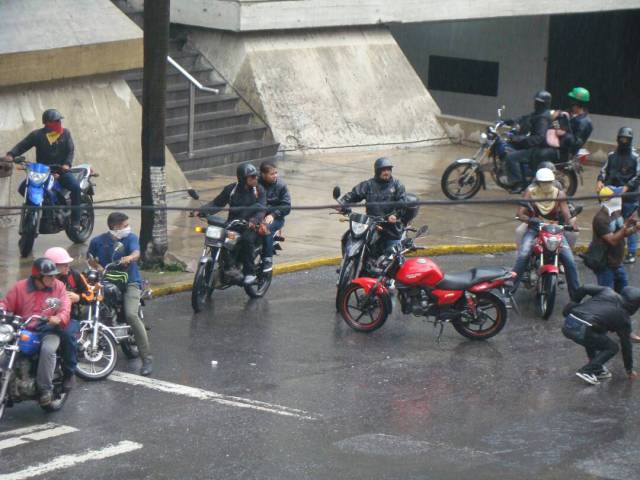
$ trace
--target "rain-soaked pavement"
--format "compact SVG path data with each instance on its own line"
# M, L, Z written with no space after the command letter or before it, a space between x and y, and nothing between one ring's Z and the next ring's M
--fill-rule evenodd
M518 292L521 316L511 313L508 325L496 338L480 343L465 340L448 325L439 345L433 327L420 319L394 314L380 330L367 335L350 330L333 310L335 270L328 268L276 277L266 299L250 302L240 288L214 293L214 305L197 317L191 314L188 294L160 298L151 302L146 309L156 360L152 381L133 375L138 364L121 362L111 380L78 384L61 413L44 415L33 402L10 409L0 425L0 479L41 478L108 479L114 478L317 479L332 478L371 479L632 479L640 477L640 427L636 419L640 385L627 381L619 356L610 361L613 379L595 387L586 386L573 375L585 360L581 349L561 336L559 312L567 297L563 289L554 316L547 322L534 317L530 292ZM477 265L512 265L513 255L440 257L436 259L447 272ZM18 446L16 430L38 425L53 422L38 434L26 435ZM634 265L631 282L637 284L638 276ZM582 271L583 280L593 281L592 275Z

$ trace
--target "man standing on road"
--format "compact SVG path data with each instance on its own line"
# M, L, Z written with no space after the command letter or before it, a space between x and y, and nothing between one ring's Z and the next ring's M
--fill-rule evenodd
M142 361L140 375L149 376L153 372L151 351L145 327L139 316L139 308L141 295L142 279L137 264L140 257L140 247L138 237L132 233L129 224L129 217L121 212L114 212L108 215L107 222L110 231L96 237L91 242L87 254L91 266L100 270L113 261L119 261L121 269L125 269L128 277L123 299L126 321L132 328ZM125 248L120 252L115 252L115 247L120 242Z
M611 378L612 374L605 365L619 350L618 345L607 336L607 332L614 332L618 335L622 351L624 366L629 379L637 379L637 374L633 369L632 346L630 337L631 331L631 316L640 308L640 289L635 287L625 287L620 295L607 287L586 285L579 288L573 297L573 301L566 306L563 312L566 318L562 331L565 337L585 347L589 362L575 374L587 383L595 385L601 380ZM580 303L586 295L592 296L587 301Z

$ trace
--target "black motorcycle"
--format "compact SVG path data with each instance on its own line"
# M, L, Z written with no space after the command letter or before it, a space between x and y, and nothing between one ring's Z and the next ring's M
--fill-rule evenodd
M343 235L341 241L341 250L342 258L338 273L338 280L336 284L336 310L339 309L341 294L354 278L364 276L377 277L382 273L381 262L385 256L381 236L388 221L383 217L375 216L352 212L351 209L342 207L338 212L344 216L340 221L349 222L349 228ZM407 231L414 231L407 225L417 215L418 207L410 204L419 200L415 195L407 193L407 207L398 209L401 222L404 226L399 240L406 238ZM341 195L340 187L336 186L333 190L333 197L338 203Z
M71 206L70 192L62 187L57 179L57 175L63 172L62 165L46 165L38 163L26 162L24 157L15 157L14 162L24 168L26 172L25 198L22 210L19 231L19 250L22 257L28 256L32 251L36 237L40 234L55 234L64 230L71 241L75 243L83 243L91 236L94 225L93 195L95 186L90 179L99 175L87 164L78 165L68 171L76 177L81 189L81 211L79 219L79 228L75 228L71 223L71 210L67 208L41 208L49 206L66 207Z
M228 222L222 217L215 215L206 215L207 226L195 226L195 232L205 234L205 245L194 276L191 299L192 309L197 313L203 310L207 301L211 299L214 289L223 290L233 286L242 286L249 297L254 298L260 298L264 296L270 287L272 279L272 271L264 272L262 262L262 242L258 242L253 252L256 281L250 284L245 284L242 272L242 260L238 246L244 233L253 227L246 220L235 220ZM275 238L274 251L282 250L279 242L285 240L276 232L272 232ZM189 195L198 201L199 195L193 190L189 190Z

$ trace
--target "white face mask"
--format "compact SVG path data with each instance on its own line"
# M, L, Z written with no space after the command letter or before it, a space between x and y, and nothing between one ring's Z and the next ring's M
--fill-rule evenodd
M131 234L131 227L129 226L119 230L110 230L111 235L115 237L116 239L120 240L126 237L130 234Z
M602 202L602 205L606 208L609 213L609 215L611 215L616 212L622 210L622 199L619 197L614 197L609 200L605 201Z
M553 182L539 182L539 186L541 191L545 194L552 194L554 191L554 186Z

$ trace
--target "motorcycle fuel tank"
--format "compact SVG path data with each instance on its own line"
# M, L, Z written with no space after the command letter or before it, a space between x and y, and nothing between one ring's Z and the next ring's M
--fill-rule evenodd
M444 275L436 263L429 259L420 257L421 258L412 258L406 259L404 263L396 275L396 279L404 285L419 285L427 287L433 287L443 279Z

